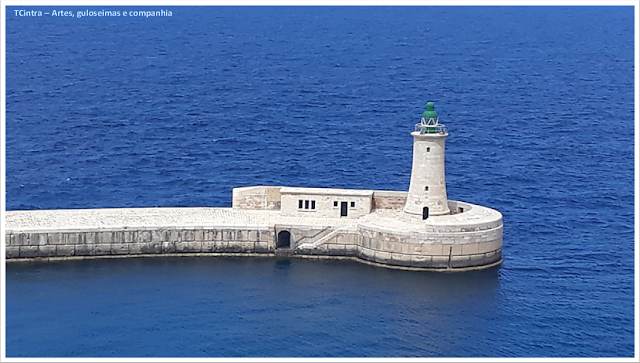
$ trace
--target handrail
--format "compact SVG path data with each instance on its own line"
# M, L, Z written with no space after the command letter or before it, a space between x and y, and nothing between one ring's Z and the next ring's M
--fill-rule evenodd
M426 125L421 123L417 123L416 125L415 123L415 131L421 132L419 133L422 134L447 134L448 132L446 126L446 125L438 123L439 124L433 125Z

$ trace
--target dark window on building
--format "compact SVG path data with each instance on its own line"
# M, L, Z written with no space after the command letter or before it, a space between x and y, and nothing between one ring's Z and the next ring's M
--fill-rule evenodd
M298 208L301 209L303 208L303 200L299 200L298 203Z
M333 206L336 207L338 206L338 201L334 201Z
M429 189L429 187L427 186L425 186L425 191L428 191Z
M315 200L312 200L311 203L311 209L315 209L316 208L315 206L315 202L316 204Z
M355 207L355 202L351 202L351 204L350 204L352 208Z
M305 200L305 209L309 209L309 200Z
M429 152L430 152L430 147L428 147L426 151Z

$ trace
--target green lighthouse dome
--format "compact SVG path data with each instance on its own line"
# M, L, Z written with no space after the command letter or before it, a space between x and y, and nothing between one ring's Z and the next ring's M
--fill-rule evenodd
M423 112L422 117L426 119L432 118L436 118L438 117L437 113L434 109L434 103L432 102L428 102L426 105L426 110Z

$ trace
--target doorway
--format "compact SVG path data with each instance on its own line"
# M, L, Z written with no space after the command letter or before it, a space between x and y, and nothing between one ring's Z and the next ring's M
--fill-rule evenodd
M276 248L290 248L290 244L291 236L290 232L286 231L280 231L277 236L277 241Z
M341 212L340 216L342 217L346 217L348 214L348 203L343 201L342 203L341 201Z

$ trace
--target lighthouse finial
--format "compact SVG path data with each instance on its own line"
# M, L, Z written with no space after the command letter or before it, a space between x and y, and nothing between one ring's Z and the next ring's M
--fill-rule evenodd
M422 117L426 119L431 118L436 118L438 117L437 113L434 109L434 103L432 102L428 102L426 105L425 110L422 115Z

